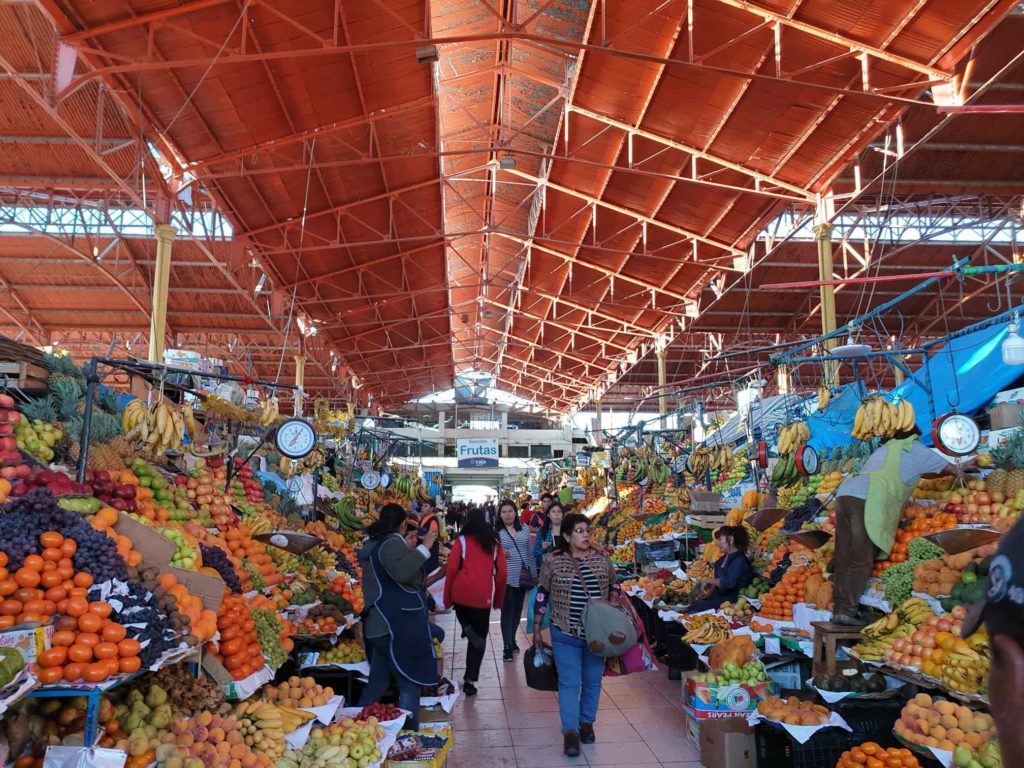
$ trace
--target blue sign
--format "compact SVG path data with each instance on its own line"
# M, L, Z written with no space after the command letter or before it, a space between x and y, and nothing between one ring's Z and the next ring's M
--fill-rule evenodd
M499 467L499 450L497 438L468 438L466 439L457 439L457 467L464 468Z

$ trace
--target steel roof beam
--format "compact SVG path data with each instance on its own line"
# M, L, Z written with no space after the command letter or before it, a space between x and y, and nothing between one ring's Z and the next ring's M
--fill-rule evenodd
M483 296L481 301L507 311L518 314L541 323L550 325L565 331L572 336L577 335L603 345L607 345L623 351L628 351L632 348L609 339L605 339L588 332L585 328L590 328L608 333L613 337L621 333L635 336L637 334L626 331L614 331L601 329L583 325L568 325L544 315L533 313L521 307L513 307Z
M559 258L568 263L596 271L608 277L641 287L647 290L652 290L681 302L688 302L692 300L685 295L651 283L616 271L607 267L582 260L577 257L540 245L534 242L531 247L542 252ZM496 235L525 245L528 240L506 232L495 232Z
M736 172L753 179L756 187L749 192L761 192L759 185L764 184L784 189L800 200L811 202L816 200L814 193L797 185L791 184L769 174L763 173L697 148L612 118L603 114L574 105L569 105L568 109L572 112L647 140ZM740 192L745 191L741 188L736 189Z
M953 78L953 74L930 65L877 48L799 20L750 3L745 0L714 0L718 3L750 13L774 24L790 28L858 54L872 57L904 68L927 77L931 80L948 81Z
M160 24L171 18L191 13L224 4L232 0L192 0L192 2L181 4L164 9L140 14L61 36L61 41L70 44L78 43L90 38L95 38L110 33L148 24Z
M724 251L734 256L744 256L744 252L729 244L705 236L699 233L659 220L592 196L574 189L526 173L515 169L505 169L505 172L575 198L587 203L635 220L711 246Z

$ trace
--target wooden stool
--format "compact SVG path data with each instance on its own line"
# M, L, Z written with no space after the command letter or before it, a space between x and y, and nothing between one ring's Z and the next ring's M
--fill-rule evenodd
M828 622L811 622L814 632L814 649L812 674L816 676L820 674L834 675L842 669L856 665L854 660L838 662L837 657L837 641L860 641L861 633L859 628Z

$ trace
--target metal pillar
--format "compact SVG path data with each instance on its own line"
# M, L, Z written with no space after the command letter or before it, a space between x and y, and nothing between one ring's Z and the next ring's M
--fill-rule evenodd
M304 383L304 373L306 358L304 355L298 355L294 357L295 363L295 385L297 388L295 393L294 408L294 416L301 416L303 411Z
M786 395L790 393L791 389L791 379L789 366L782 364L777 369L777 381L778 393L781 395Z
M663 348L656 351L657 363L657 368L659 391L659 396L658 400L659 408L659 414L664 415L667 413L667 405L666 388L667 382L666 359L666 349Z
M828 219L833 208L831 197L819 198L817 213L817 223L814 229L817 246L819 281L833 281L833 260L831 236L832 226ZM820 310L823 336L836 331L836 311L833 285L823 284L819 286L820 296ZM831 387L836 385L837 367L836 363L828 362L825 366L826 385ZM827 339L824 344L826 351L830 351L836 347L836 339Z
M149 362L162 363L165 343L167 307L172 246L177 232L175 227L165 224L157 224L154 228L157 245L152 291L151 320L149 343Z

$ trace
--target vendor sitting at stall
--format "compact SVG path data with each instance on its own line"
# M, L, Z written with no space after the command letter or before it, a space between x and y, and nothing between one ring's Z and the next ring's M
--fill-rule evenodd
M724 554L714 564L714 576L704 582L704 593L701 598L691 603L687 610L688 613L696 613L719 608L724 602L735 602L738 598L740 589L749 585L754 577L754 569L746 553L750 545L748 533L742 526L724 526L715 531L714 536L718 547Z
M836 507L834 569L834 593L835 601L832 622L850 626L862 626L869 623L858 609L859 600L867 585L878 554L887 555L893 547L902 510L918 480L926 474L953 474L957 467L919 441L920 431L915 427L909 430L898 431L869 456L859 473L846 480L837 490ZM976 467L976 459L961 465L966 469Z

